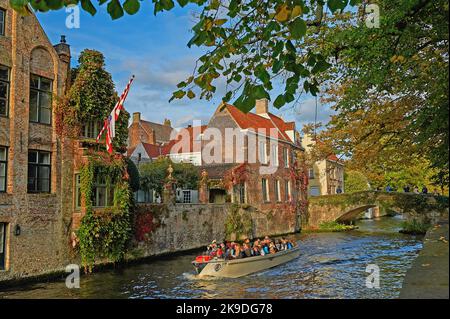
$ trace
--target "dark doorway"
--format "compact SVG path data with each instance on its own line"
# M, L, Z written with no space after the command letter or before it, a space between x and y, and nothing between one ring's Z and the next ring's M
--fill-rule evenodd
M221 189L210 189L209 195L209 202L212 203L221 204L226 202L227 195L225 190Z

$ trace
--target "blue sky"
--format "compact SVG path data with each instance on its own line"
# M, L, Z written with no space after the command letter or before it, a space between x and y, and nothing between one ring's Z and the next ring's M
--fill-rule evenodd
M200 10L194 6L188 6L184 8L177 8L169 12L164 12L154 16L151 1L143 1L139 12L132 16L127 15L113 22L107 13L105 5L100 8L94 18L81 9L80 28L70 29L66 27L66 19L69 14L63 9L59 11L36 14L52 43L58 43L62 34L66 35L67 43L71 45L73 67L77 64L79 53L86 48L100 50L105 56L107 69L112 75L117 91L121 92L132 74L136 77L125 104L126 109L131 113L140 111L144 119L161 123L166 117L171 120L174 127L186 126L196 119L206 123L220 102L224 90L219 85L218 93L211 101L183 99L169 103L168 101L178 82L182 81L192 73L196 60L203 52L198 48L188 48L186 44L192 36L191 29L195 22L195 13ZM314 122L315 99L310 96L304 96L297 105L288 105L279 110L271 108L272 113L282 116L286 120L296 120L298 130L304 124ZM328 120L331 110L319 104L318 120L324 122Z

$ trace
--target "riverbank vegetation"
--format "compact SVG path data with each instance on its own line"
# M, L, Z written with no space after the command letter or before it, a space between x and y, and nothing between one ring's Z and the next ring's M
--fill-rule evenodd
M301 231L305 233L324 232L342 232L354 230L358 228L357 226L353 225L349 225L341 223L339 223L335 221L331 221L329 222L325 222L321 223L318 227L314 228L309 228Z
M430 222L420 221L416 219L411 219L413 220L407 220L402 223L402 228L400 231L401 233L415 235L422 235L426 234L426 233L431 226Z

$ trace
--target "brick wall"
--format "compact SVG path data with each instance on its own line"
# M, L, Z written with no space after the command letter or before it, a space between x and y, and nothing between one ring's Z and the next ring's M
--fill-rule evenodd
M55 117L53 113L51 125L29 123L29 110L30 74L36 74L51 79L53 83L53 95L60 95L64 93L68 80L67 73L70 66L70 53L59 50L68 46L62 45L57 51L49 41L34 14L22 17L11 9L8 0L0 0L0 7L7 10L5 36L0 36L0 64L10 68L9 117L0 117L0 145L8 147L7 192L0 195L0 222L8 223L7 236L7 255L6 270L0 272L0 280L36 275L64 268L68 259L68 237L71 219L64 215L64 203L71 195L68 183L63 177L62 172L71 166L70 154L63 160L63 151L66 142L57 137L55 129ZM31 194L27 193L28 165L28 149L51 151L51 190L49 194ZM20 235L16 236L14 231L18 225L21 230Z

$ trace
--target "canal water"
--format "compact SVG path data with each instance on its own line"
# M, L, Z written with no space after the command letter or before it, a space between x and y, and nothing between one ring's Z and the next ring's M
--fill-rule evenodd
M398 297L405 273L422 247L422 238L398 233L401 222L400 216L375 220L362 220L357 223L358 229L353 231L340 233L321 233L299 234L294 236L302 250L300 257L288 263L263 272L236 279L214 279L206 280L196 278L190 263L197 254L189 254L149 262L119 269L96 273L88 276L81 276L81 289L67 289L63 280L29 285L0 291L0 298L394 298ZM377 265L380 271L380 285L379 289L366 287L366 279L369 274L366 270L367 265Z

